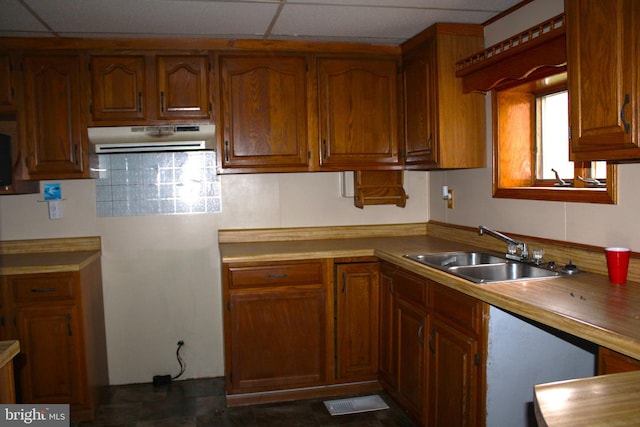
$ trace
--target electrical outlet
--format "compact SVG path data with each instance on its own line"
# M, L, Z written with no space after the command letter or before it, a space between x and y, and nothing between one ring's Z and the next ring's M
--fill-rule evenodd
M447 208L449 209L453 209L454 207L454 190L450 189L448 191L449 197L447 200Z

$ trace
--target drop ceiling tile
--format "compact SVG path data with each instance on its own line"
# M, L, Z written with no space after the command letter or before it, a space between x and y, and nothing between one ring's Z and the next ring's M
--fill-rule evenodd
M263 34L268 28L273 16L277 10L279 4L270 2L219 2L184 0L177 1L155 0L93 0L75 1L27 0L34 11L40 16L57 32L77 36L88 34L118 35L125 34L156 36L162 35L206 37L213 37Z
M456 12L454 21L449 12L438 10L425 10L409 8L395 8L321 5L299 5L286 3L272 31L272 35L296 35L302 39L313 37L338 37L345 39L385 38L406 40L436 22L480 23L491 17L494 13L488 12Z
M2 32L30 33L45 32L49 30L40 22L17 0L0 0L0 28Z
M499 12L507 9L522 0L287 0L286 4L305 4L328 5L340 5L375 6L398 7L408 7L426 9L461 10L471 10Z

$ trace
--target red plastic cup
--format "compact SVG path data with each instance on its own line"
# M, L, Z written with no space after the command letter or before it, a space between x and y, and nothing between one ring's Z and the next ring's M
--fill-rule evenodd
M622 284L626 283L630 256L631 252L629 248L615 247L607 247L605 251L607 263L609 279L612 284Z

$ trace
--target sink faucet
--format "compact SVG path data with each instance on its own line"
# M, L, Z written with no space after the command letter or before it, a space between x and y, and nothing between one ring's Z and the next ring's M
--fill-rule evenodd
M496 238L505 242L509 245L513 245L515 248L520 250L520 255L517 255L508 250L506 256L507 258L522 261L528 259L528 249L527 244L523 242L519 242L499 232L490 229L486 227L481 225L479 228L479 234L482 235L486 233Z

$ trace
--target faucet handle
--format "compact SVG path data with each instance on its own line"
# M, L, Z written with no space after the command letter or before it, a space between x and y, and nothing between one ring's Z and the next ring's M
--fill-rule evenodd
M507 247L507 253L511 255L512 255L516 254L517 250L517 246L513 244L509 244Z

